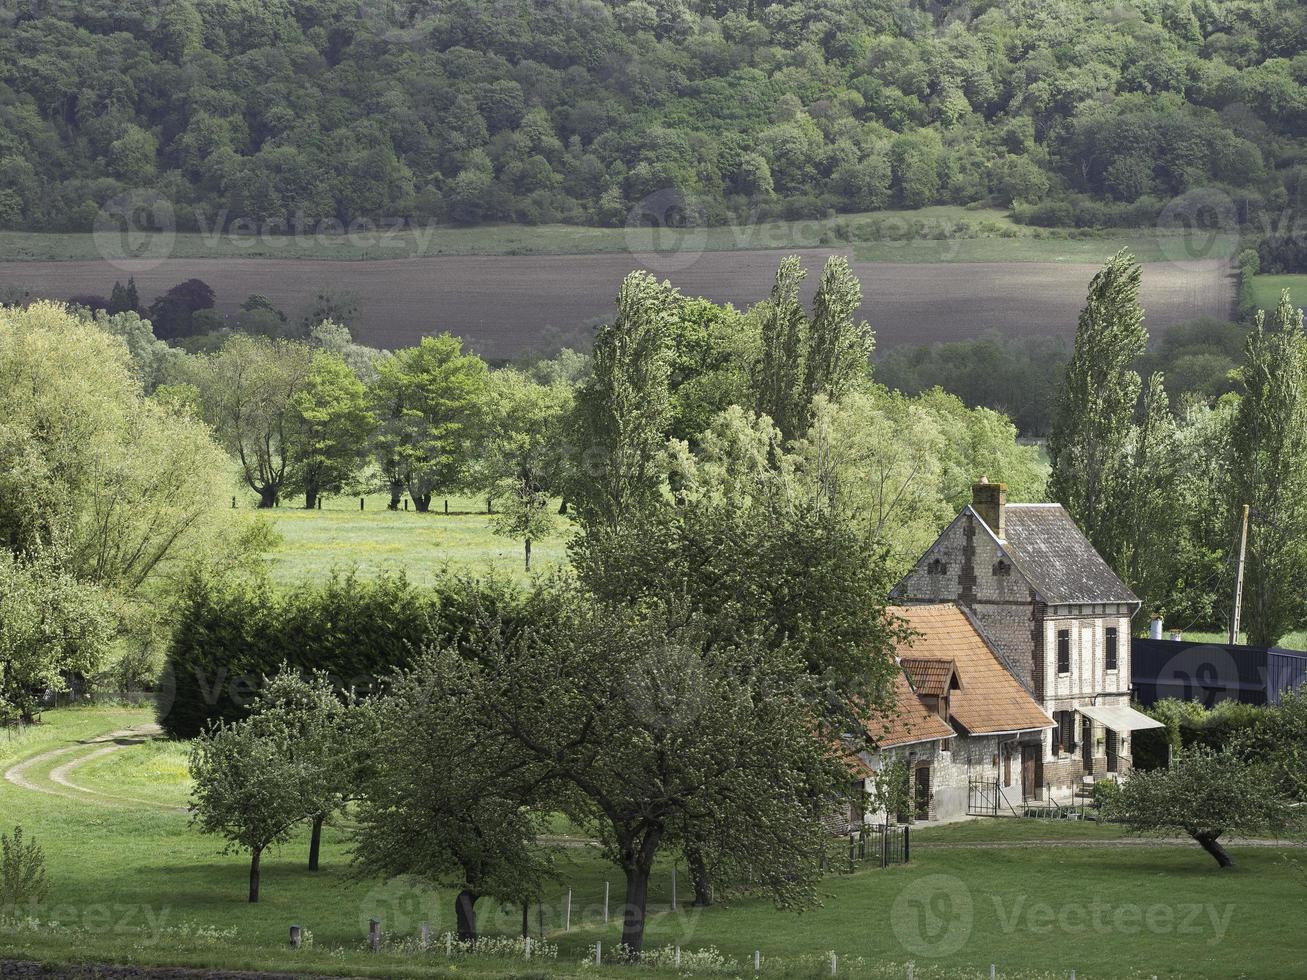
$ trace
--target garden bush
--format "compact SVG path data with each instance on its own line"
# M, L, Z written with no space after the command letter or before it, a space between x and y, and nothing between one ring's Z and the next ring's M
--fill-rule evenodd
M426 646L455 642L474 648L479 623L501 611L512 621L511 609L519 606L518 592L502 581L451 576L432 588L418 589L402 575L385 575L372 579L336 574L326 581L279 591L261 577L196 578L186 586L159 687L158 721L169 736L190 739L215 722L241 719L264 680L286 666L327 673L338 687L365 695L375 690L380 679L405 666Z

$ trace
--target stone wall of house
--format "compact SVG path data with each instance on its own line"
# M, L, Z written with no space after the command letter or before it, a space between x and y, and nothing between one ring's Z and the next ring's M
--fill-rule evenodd
M994 536L969 509L964 509L896 588L894 598L908 602L960 602L966 607L1015 675L1032 690L1037 686L1037 665L1042 660L1042 633L1037 623L1043 607L1028 582L1003 554Z

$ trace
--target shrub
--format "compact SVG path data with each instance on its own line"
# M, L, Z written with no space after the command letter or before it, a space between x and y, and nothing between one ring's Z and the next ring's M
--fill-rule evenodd
M193 738L218 719L229 722L241 719L263 682L286 666L327 673L338 686L366 696L382 678L405 666L427 645L454 642L473 645L481 611L501 610L517 602L517 593L504 582L451 577L432 589L418 590L401 575L386 575L370 580L349 574L332 576L327 582L280 591L261 578L214 579L197 577L185 589L160 686L159 723L170 737Z
M12 836L0 834L0 910L27 904L39 903L47 896L49 889L44 854L35 840L25 840L21 827L15 827Z

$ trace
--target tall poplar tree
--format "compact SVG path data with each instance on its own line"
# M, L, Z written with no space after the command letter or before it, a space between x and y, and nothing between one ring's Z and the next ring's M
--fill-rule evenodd
M804 356L807 345L808 323L799 299L799 286L806 274L797 256L787 256L780 264L769 299L761 310L761 332L762 352L755 381L755 410L770 418L786 440L801 434L801 403L804 374Z
M1125 248L1112 257L1091 282L1087 302L1080 315L1074 353L1059 398L1049 446L1051 469L1048 492L1050 498L1063 503L1101 554L1121 573L1131 521L1128 513L1130 450L1142 382L1132 365L1145 349L1147 339L1143 310L1139 302L1141 266Z
M824 267L814 301L805 362L802 395L802 414L806 429L814 399L821 394L837 402L856 382L867 375L874 339L870 326L864 321L855 321L854 316L862 300L861 285L843 256L831 256Z
M571 496L583 521L615 530L658 498L664 481L656 465L665 445L672 414L670 384L672 319L683 298L667 282L660 283L647 272L633 272L625 278L618 294L616 319L597 334L593 356L593 374L577 394L575 421L576 446Z
M1232 424L1230 469L1231 513L1238 513L1244 503L1252 507L1242 610L1250 644L1269 646L1307 619L1307 601L1302 584L1307 581L1307 339L1304 335L1302 310L1294 308L1285 289L1270 330L1261 311L1247 343L1240 377L1242 398Z

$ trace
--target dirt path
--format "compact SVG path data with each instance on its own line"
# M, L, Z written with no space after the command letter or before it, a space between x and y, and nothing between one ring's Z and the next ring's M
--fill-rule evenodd
M71 780L70 776L79 767L90 761L101 758L142 742L160 732L159 727L153 723L107 733L97 737L41 753L11 766L3 775L7 781L23 789L59 797L80 799L103 804L140 804L150 806L161 806L150 801L114 796L81 786ZM84 750L93 746L100 746L48 770L48 778L57 788L34 781L29 776L43 771L48 763Z
M1197 847L1196 842L1186 838L1132 838L1105 840L1031 840L1006 842L992 841L933 843L928 840L920 841L918 846L928 850L959 849L1092 848L1143 847ZM1222 845L1227 847L1307 848L1307 841L1266 839L1231 838L1222 840Z

